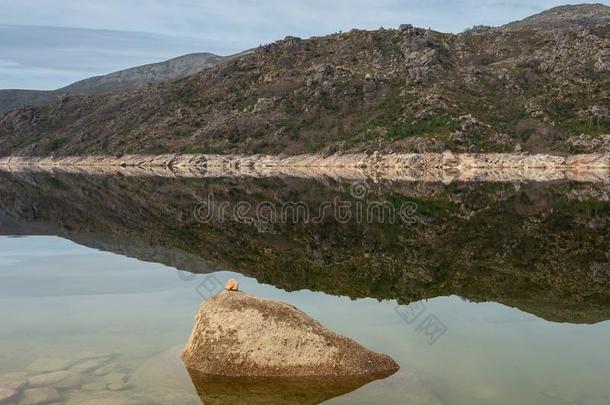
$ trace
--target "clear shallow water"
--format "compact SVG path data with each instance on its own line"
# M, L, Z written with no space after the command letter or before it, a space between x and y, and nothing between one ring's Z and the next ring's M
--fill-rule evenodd
M30 377L26 374L72 367L81 369L80 379L61 389L62 402L71 405L108 396L139 399L144 404L198 404L203 396L206 404L254 404L252 397L243 398L243 382L193 382L177 357L189 335L198 305L229 278L239 278L243 291L292 303L329 327L397 360L402 370L387 379L330 393L316 385L312 388L326 395L290 397L294 404L312 403L361 404L377 403L392 404L610 404L610 355L607 346L610 336L610 188L599 183L423 183L368 181L352 184L333 179L251 178L209 179L25 173L10 175L0 173L0 235L23 235L0 238L0 384ZM338 198L357 207L373 202L387 203L401 215L396 220L359 221L357 213L347 222L328 214L321 222L260 222L254 208L264 203L280 212L287 202L302 202L316 213L321 205ZM202 222L202 202L209 201L233 208L245 202L250 208L237 219L235 210ZM288 403L273 399L275 384L256 385L259 403ZM431 319L439 329L423 328Z
M606 382L610 371L610 321L587 324L550 322L517 309L491 302L472 303L455 296L442 296L422 301L426 314L432 314L446 326L447 331L431 346L426 335L413 324L409 325L396 313L396 300L352 299L307 290L288 292L235 273L218 271L212 275L222 281L232 277L239 278L243 290L259 296L278 299L295 305L330 328L355 339L371 349L388 353L401 365L401 371L386 380L374 382L328 402L333 404L406 403L488 404L541 403L605 404L610 402L610 388ZM41 358L72 358L81 351L112 352L118 369L130 378L128 388L117 393L89 392L76 389L63 391L64 399L76 404L78 399L115 395L140 399L147 403L200 403L190 379L173 355L187 340L197 308L202 299L199 286L211 275L179 272L170 267L84 247L58 236L0 237L0 374L24 370L34 361ZM93 382L104 378L87 376Z

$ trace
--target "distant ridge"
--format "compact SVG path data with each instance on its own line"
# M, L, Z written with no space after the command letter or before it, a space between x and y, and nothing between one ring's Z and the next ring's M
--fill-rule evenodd
M57 90L64 93L85 94L89 95L112 92L128 91L144 85L157 83L163 81L177 79L196 73L213 66L217 64L223 57L210 53L192 53L165 61L159 63L149 64L122 70L105 75L92 77L79 81Z
M105 75L97 76L78 81L60 89L46 91L13 89L9 90L0 90L0 113L15 108L30 106L41 106L53 103L63 94L90 95L128 91L149 84L155 84L167 80L178 79L201 71L215 65L225 58L211 53L192 53L158 63L144 65L115 72Z
M610 25L610 7L602 4L580 4L578 5L569 5L559 6L528 17L522 20L509 23L503 27L513 29L553 29L574 27L593 28Z

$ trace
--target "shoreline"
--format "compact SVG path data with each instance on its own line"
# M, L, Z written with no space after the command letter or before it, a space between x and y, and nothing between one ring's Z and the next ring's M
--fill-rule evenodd
M328 177L347 180L384 179L391 180L443 182L462 181L488 181L503 182L526 181L554 181L561 180L585 182L610 182L610 153L563 156L543 154L454 154L450 152L414 154L351 153L328 155L300 155L283 157L268 155L210 155L198 154L180 155L174 154L152 155L39 157L22 157L16 156L0 158L0 171L15 173L30 172L56 172L90 174L122 174L128 176L198 177L275 177L280 176L310 178Z

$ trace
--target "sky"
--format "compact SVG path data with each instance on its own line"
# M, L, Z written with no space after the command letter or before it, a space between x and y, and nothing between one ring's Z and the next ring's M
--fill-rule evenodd
M231 54L292 35L305 38L358 28L363 29L391 28L406 23L446 32L459 32L474 25L501 25L565 3L553 0L426 0L220 0L0 0L0 88L55 89L85 78L143 64L156 62L193 52L211 52L223 55ZM595 1L610 5L610 0Z

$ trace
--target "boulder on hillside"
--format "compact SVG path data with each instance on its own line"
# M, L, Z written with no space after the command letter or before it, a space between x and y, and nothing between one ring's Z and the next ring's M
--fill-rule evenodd
M370 351L354 341L330 331L298 309L286 303L254 297L243 292L226 290L201 304L192 334L182 354L182 359L187 367L200 373L220 376L283 377L312 376L368 376L376 378L388 377L400 368L388 355Z

